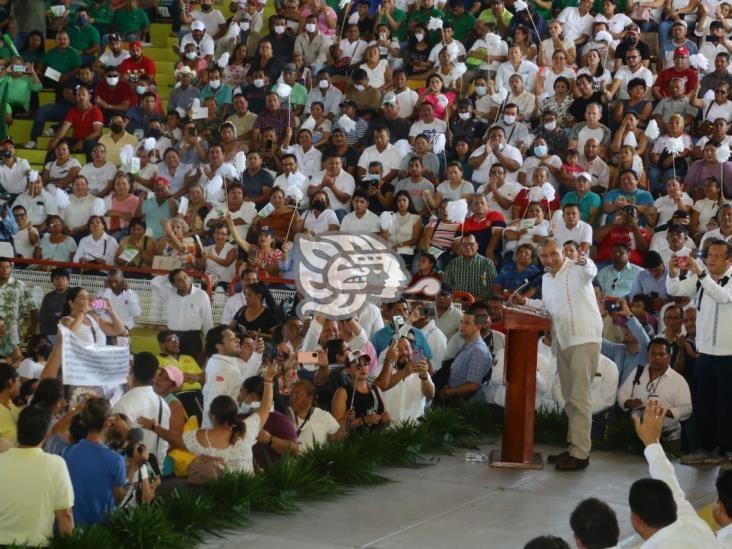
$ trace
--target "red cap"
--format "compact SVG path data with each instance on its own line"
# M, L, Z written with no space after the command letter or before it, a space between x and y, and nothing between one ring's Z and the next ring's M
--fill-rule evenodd
M169 187L169 182L166 178L159 176L154 180L154 184L160 184L166 187Z
M142 49L143 47L143 45L141 41L133 41L129 43L129 45L128 49L130 49L133 47L138 47Z
M689 49L684 46L683 46L676 48L674 51L674 57L679 56L689 57Z

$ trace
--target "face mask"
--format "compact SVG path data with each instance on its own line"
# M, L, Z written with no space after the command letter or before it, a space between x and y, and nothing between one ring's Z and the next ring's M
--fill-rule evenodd
M503 118L504 123L508 125L513 125L516 121L516 117L512 115L504 115Z
M212 8L212 6L210 5L206 5L202 4L201 7L202 11L207 12L211 10Z
M475 89L475 91L478 96L482 96L486 95L487 91L487 88L484 86L476 86Z
M278 25L274 27L274 30L276 34L283 34L285 31L286 26Z
M78 27L84 27L87 25L88 21L86 18L80 17L76 19L76 23Z
M312 33L316 31L316 25L312 23L307 23L309 24L306 24L305 28L307 32Z
M111 131L116 134L121 133L123 130L123 126L120 124L111 124L110 127Z
M330 84L329 85L329 81L325 80L320 80L318 84L319 88L324 90L329 88Z
M149 130L149 136L152 137L159 140L162 135L162 131L159 129L151 129L153 130Z
M262 79L254 79L253 84L256 88L262 88L264 85L264 80Z
M364 86L360 84L355 84L354 87L357 91L361 92L365 90L365 86Z
M197 53L194 51L190 51L192 52L186 52L186 55L187 59L192 60L196 59L197 57Z
M108 77L107 76L106 81L109 86L116 86L119 80L119 77Z
M141 95L145 93L147 90L148 89L144 86L142 86L138 85L137 87L136 85L136 90L137 94Z
M209 82L209 86L213 89L218 89L221 85L221 84L220 80L210 80Z
M548 131L553 131L556 129L557 125L556 121L552 121L544 124L544 129Z
M415 39L419 42L421 42L424 38L424 34L420 33L418 33L414 35Z
M243 415L248 415L255 412L259 410L260 406L260 402L247 403L245 402L240 405L240 413Z
M325 201L321 200L316 200L311 203L313 209L317 211L322 211L326 208L326 204Z
M546 155L548 151L548 147L545 145L538 145L534 147L534 152L535 156L540 157L542 157Z
M250 23L245 21L239 23L239 26L242 31L248 31L250 27Z
M458 113L458 115L461 120L469 120L471 117L471 113L469 112L462 112Z

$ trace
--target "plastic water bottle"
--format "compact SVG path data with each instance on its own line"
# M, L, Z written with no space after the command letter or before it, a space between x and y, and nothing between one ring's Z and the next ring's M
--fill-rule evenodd
M471 463L475 463L486 462L488 459L487 455L481 452L467 452L465 455L465 461Z

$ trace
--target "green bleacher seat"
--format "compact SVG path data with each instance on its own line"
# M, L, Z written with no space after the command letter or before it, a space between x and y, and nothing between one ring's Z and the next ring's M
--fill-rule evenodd
M18 154L32 164L43 164L47 152L45 148L38 148L33 150L23 149L19 150Z
M176 82L175 76L171 73L167 73L163 74L156 74L156 82L159 89L166 87L172 88Z
M148 47L143 50L143 54L148 57L152 59L157 63L161 61L177 61L179 57L169 48Z
M172 30L172 25L168 23L152 23L150 30L150 37L151 41L155 47L167 47L167 40Z

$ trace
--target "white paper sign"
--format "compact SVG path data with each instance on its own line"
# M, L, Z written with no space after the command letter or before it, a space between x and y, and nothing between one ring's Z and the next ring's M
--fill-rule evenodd
M141 167L141 162L139 157L133 157L130 162L129 167L129 173L133 175L137 175L140 173Z
M181 215L185 215L187 212L189 204L189 200L186 196L181 196L179 200L180 200L180 204L178 210L178 214Z
M204 107L202 107L194 108L196 107L192 108L192 118L195 119L204 119L208 117L208 108Z
M120 259L126 264L130 263L139 253L137 249L132 247L128 247L119 255L119 259Z
M122 385L126 383L130 365L130 351L129 347L101 345L83 345L76 335L64 326L59 325L59 330L62 337L62 361L63 381L65 385L88 386L99 386Z
M50 79L57 82L60 81L60 77L62 76L62 73L50 67L47 67L45 72L44 75L45 76Z

